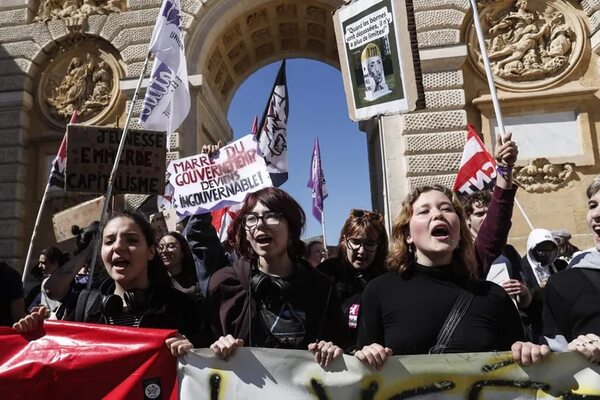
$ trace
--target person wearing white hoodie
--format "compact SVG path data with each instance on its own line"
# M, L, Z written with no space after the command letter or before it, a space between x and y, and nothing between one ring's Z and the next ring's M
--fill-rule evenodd
M588 211L586 219L595 243L595 249L582 252L572 259L567 269L550 277L544 291L544 308L543 312L544 326L543 331L545 339L553 351L562 351L567 350L581 352L590 362L600 362L600 356L600 205L600 177L596 177L588 186L586 190L588 201Z
M554 262L558 254L558 246L550 231L545 229L533 229L529 235L527 245L527 253L522 259L521 263L523 280L531 293L532 300L528 307L523 309L529 318L532 340L538 344L542 337L543 324L542 320L543 302L542 293L550 276L557 272Z

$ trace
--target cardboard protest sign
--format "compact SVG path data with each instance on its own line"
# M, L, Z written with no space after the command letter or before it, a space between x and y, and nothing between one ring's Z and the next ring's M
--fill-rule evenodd
M383 114L412 111L417 107L418 94L411 39L409 32L407 11L405 1L379 0L360 0L339 8L334 12L334 25L350 118L355 121L367 119Z
M99 197L54 214L52 219L56 241L61 242L74 237L71 231L72 226L76 225L81 228L89 226L92 222L100 220L104 197Z
M311 398L323 400L344 399L403 399L454 400L475 399L498 400L555 399L564 394L570 399L597 398L600 394L600 366L587 362L581 354L569 353L553 354L544 362L531 366L518 366L513 362L511 352L398 356L390 357L382 370L378 371L365 367L356 357L344 355L333 361L329 366L324 368L315 362L312 353L298 350L264 349L243 347L236 350L236 354L226 361L221 360L209 349L192 350L180 359L178 370L180 386L179 398L208 399L304 399Z
M178 214L186 214L191 215L211 211L232 204L242 202L247 194L272 185L263 157L257 154L257 145L252 135L248 135L221 148L217 157L211 158L204 154L200 154L185 158L171 161L167 169L169 182L173 187L173 207L177 209Z
M121 128L76 125L68 125L67 133L68 141L67 148L66 191L102 193L106 191L110 175L116 156L122 132ZM113 193L123 193L162 194L164 188L166 156L166 136L165 132L145 130L129 130L121 157L113 189Z

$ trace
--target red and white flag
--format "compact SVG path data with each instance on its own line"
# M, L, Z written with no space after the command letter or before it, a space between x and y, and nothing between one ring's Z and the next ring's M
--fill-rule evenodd
M65 189L65 171L67 159L67 136L66 131L59 148L56 158L53 160L52 167L49 178L49 187L56 187L61 189ZM77 123L77 112L73 112L69 124L73 124Z
M465 194L470 194L476 191L490 188L494 186L496 175L496 163L493 157L488 151L471 124L468 124L468 130L467 139L458 172L453 187L453 191Z
M228 230L234 220L241 209L244 203L239 203L234 205L227 207L222 208L218 210L211 212L212 218L212 224L216 231L220 241L222 243L226 242L229 239L228 234Z

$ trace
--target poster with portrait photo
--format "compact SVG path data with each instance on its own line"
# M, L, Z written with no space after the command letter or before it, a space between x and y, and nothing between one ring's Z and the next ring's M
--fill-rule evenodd
M403 1L383 0L359 0L337 10L334 16L336 35L350 117L354 121L368 119L378 115L406 112L415 109L417 93L412 62L411 44L408 30L405 5ZM398 30L402 30L403 36L399 35Z

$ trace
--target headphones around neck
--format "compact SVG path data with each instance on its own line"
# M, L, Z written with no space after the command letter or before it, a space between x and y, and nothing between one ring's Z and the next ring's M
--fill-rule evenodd
M107 317L114 317L123 313L123 301L129 310L134 312L143 308L146 302L146 291L142 289L132 289L134 290L127 291L123 293L123 298L115 294L106 295L102 296L101 303L101 309L103 314Z
M279 277L270 275L263 272L257 268L253 270L251 281L250 283L253 296L258 300L264 300L271 298L287 299L291 290L291 284L286 279Z

